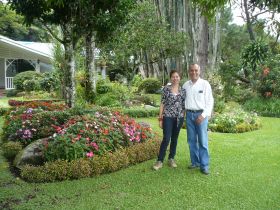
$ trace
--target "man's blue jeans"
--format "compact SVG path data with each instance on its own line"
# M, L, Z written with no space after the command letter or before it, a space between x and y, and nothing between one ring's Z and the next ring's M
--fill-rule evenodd
M208 120L207 116L198 126L195 122L196 118L203 112L195 112L197 113L187 111L187 116L186 120L187 128L187 136L190 152L190 154L191 164L195 166L200 166L201 171L202 170L208 170L209 164L209 160L208 141L208 134L207 130L208 124Z
M159 161L163 162L166 152L168 146L171 139L170 150L170 151L168 159L174 159L174 158L176 154L176 150L178 139L179 133L183 123L184 119L185 118L179 118L179 121L177 121L177 118L173 117L163 117L163 139L161 144L159 153L158 160Z

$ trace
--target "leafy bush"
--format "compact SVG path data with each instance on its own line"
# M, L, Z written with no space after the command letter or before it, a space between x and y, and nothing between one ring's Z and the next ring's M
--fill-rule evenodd
M98 96L95 101L95 105L99 106L116 107L120 107L121 105L120 101L118 100L117 96L112 93L106 93L108 94L103 94Z
M46 103L29 103L26 108L25 106L15 108L10 110L8 116L6 114L3 129L3 138L6 140L19 141L25 146L35 140L52 135L55 131L54 125L61 125L65 123L69 119L71 115L70 111L56 111L65 109L65 106L61 105L53 105ZM38 105L41 104L41 106Z
M5 142L7 143L3 143L2 147L3 155L8 159L12 159L22 150L22 146L20 142Z
M141 83L143 79L141 75L139 74L138 74L134 75L134 76L131 83L132 85L138 88Z
M209 128L210 130L215 132L232 133L238 133L250 131L254 130L259 129L261 125L260 120L257 116L257 114L255 113L248 113L244 111L241 109L234 109L236 110L231 110L231 112L227 112L220 114L216 114L209 124Z
M153 105L155 104L155 101L152 99L153 98L145 94L142 95L135 95L132 100L139 101L141 105L142 104Z
M23 87L24 91L28 92L35 91L39 91L40 89L40 85L39 81L35 78L33 78L29 80L25 80L23 83Z
M226 106L225 104L225 100L222 98L217 98L215 99L214 108L214 112L220 113L224 112L225 106Z
M246 78L255 78L257 74L257 66L262 65L263 63L271 54L270 50L269 45L262 40L255 40L257 41L252 41L245 46L244 47L242 51L242 57L241 55L242 65L244 69L244 73Z
M4 116L7 112L8 114L9 109L10 108L0 108L0 116Z
M139 84L138 91L140 92L142 91L146 93L156 93L161 87L161 82L158 80L154 78L146 78L148 79L144 79L140 85Z
M263 116L276 117L280 117L280 99L275 97L268 98L264 98L256 97L252 99L246 101L244 105L243 105L245 109L249 111L256 112L260 115Z
M111 93L116 96L116 97L119 101L124 102L125 100L129 100L132 94L131 93L131 92L127 86L117 82L112 82L111 85Z
M13 97L17 96L17 93L20 92L16 89L10 89L12 90L7 90L6 92L6 96L9 97Z
M110 81L107 79L101 79L97 80L96 88L96 92L99 94L104 94L110 92L112 89Z
M57 75L53 72L47 72L43 73L42 77L39 82L40 84L41 90L43 90L49 92L53 91L58 89L59 85L59 80Z
M52 161L58 159L74 160L83 157L93 158L96 155L101 155L109 151L115 151L120 148L129 146L136 143L144 142L151 139L154 135L152 132L150 127L143 127L132 119L126 116L123 116L118 113L105 112L103 113L97 112L92 116L81 116L70 119L67 123L62 126L55 126L56 132L43 150L45 156L48 161Z
M14 77L14 84L16 87L16 89L21 91L25 90L24 82L30 80L38 81L42 78L42 74L35 71L24 71L26 72L22 72L18 74ZM26 83L26 88L30 88L28 86L28 83Z
M51 182L59 180L77 179L85 177L89 177L111 172L116 171L134 164L142 162L156 157L160 144L160 140L154 141L149 141L134 145L127 148L120 149L113 153L109 152L101 156L95 156L91 159L80 159L74 160L70 162L65 160L57 160L53 162L47 162L42 166L33 166L27 165L22 167L21 173L21 177L25 180L29 182Z

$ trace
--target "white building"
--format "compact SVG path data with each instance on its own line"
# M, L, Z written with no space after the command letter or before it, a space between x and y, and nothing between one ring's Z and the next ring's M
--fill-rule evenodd
M53 60L52 50L53 44L49 43L24 42L20 41L15 41L6 37L0 35L0 89L14 89L13 79L16 74L25 71L30 70L34 70L42 73L47 71L51 71L52 67L52 58Z

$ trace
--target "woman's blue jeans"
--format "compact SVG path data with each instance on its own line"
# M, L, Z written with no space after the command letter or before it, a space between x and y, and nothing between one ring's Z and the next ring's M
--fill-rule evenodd
M174 158L176 154L176 150L178 139L179 133L183 123L184 119L185 118L179 118L178 122L176 117L163 117L163 139L161 144L159 153L158 160L159 161L163 162L163 161L165 157L166 151L170 141L171 139L170 150L170 151L168 159L174 159Z
M186 123L187 125L187 137L189 146L190 154L191 164L195 166L200 166L201 171L202 170L208 170L209 164L209 160L208 141L208 134L207 130L208 124L208 120L207 116L198 126L195 122L196 118L203 112L195 112L197 113L189 112L187 111Z

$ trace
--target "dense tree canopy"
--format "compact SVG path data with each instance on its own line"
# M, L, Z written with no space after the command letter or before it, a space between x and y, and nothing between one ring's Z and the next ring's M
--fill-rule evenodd
M127 23L117 29L111 41L103 45L105 50L105 55L113 66L113 68L122 69L124 74L133 73L138 69L140 65L152 65L153 63L162 62L167 58L182 56L184 52L184 46L186 46L187 38L186 34L182 32L176 32L175 30L171 30L166 21L157 17L156 8L151 4L147 2L143 2L138 4L129 14L129 19ZM165 69L161 69L161 72L156 73L147 71L141 75L146 77L153 76L160 76Z
M20 15L18 15L6 5L4 4L0 1L0 34L9 38L19 41L34 41L45 42L49 42L51 37L50 36L44 29L43 31L42 25L38 22L34 22L33 26L27 27L23 25L24 17Z

